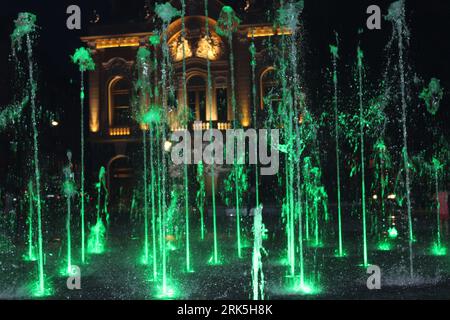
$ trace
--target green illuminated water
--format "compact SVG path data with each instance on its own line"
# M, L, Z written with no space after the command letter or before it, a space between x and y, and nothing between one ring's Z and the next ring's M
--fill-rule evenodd
M35 243L34 236L34 232L33 230L34 226L33 222L34 218L34 203L35 199L33 187L33 182L29 180L28 187L28 201L29 203L27 220L28 229L27 227L28 232L27 237L27 244L28 248L27 253L24 257L25 260L30 261L35 261L37 260Z
M212 261L215 265L219 264L219 251L218 246L217 223L216 203L215 174L215 163L213 162L211 166L211 197L213 228L213 257ZM206 59L207 65L207 93L208 101L212 101L212 90L211 67L211 62L208 54ZM208 0L204 0L205 20L205 34L207 38L211 38L209 22ZM212 114L212 106L211 104L210 109L209 123L210 143L213 139L213 135L212 131L213 129Z
M364 134L365 126L364 109L363 96L364 98L363 89L363 63L364 53L358 45L357 55L358 63L357 62L358 74L358 87L359 109L359 146L361 158L361 211L363 239L362 238L363 252L363 265L368 266L369 264L367 254L367 223L366 200L366 158L364 150L364 143L365 145Z
M39 161L39 148L38 137L39 139L37 116L36 98L37 84L34 78L33 46L32 39L36 30L36 16L30 13L19 13L17 20L14 21L15 27L11 36L13 55L22 50L22 42L25 41L26 45L26 50L28 62L28 83L29 97L31 105L31 124L33 132L33 156L35 201L36 205L38 242L38 285L33 294L40 296L46 295L48 291L45 284L44 263L42 210L41 187L41 177Z
M66 234L67 258L66 256L67 262L67 267L66 271L68 275L72 274L72 239L71 235L72 203L72 199L76 192L76 189L74 180L74 176L72 170L72 154L69 150L67 153L68 163L67 167L64 168L64 172L65 180L63 184L63 192L66 198L67 215L66 218Z
M167 253L167 245L166 241L168 224L167 215L169 212L167 204L168 173L167 168L167 153L163 146L167 140L167 128L164 120L159 127L159 133L157 139L161 139L159 143L160 148L158 158L159 168L161 168L158 182L159 186L158 190L161 190L159 217L160 243L161 259L162 263L161 272L161 286L160 284L161 297L169 297L173 296L173 291L170 287L167 272L168 267L167 264L168 260ZM164 4L156 4L155 9L156 13L163 23L162 28L163 41L162 42L162 58L161 73L162 95L162 106L163 110L168 110L169 106L169 97L174 97L174 89L170 77L170 68L171 60L169 52L168 40L167 30L168 26L172 19L181 15L181 12L173 7L169 2Z
M216 26L216 30L217 34L226 37L228 41L231 85L231 102L233 118L233 129L237 129L240 127L238 115L236 95L235 66L233 46L233 33L236 32L241 21L236 15L231 7L227 6L223 6L219 19ZM240 183L243 177L245 179L243 172L243 168L241 164L243 159L237 159L237 139L235 139L233 148L234 152L233 159L234 189L236 220L236 243L238 258L242 257L241 225L241 215L240 210L243 187Z
M434 174L435 186L436 208L436 236L435 249L436 247L435 252L442 252L442 248L446 249L445 248L442 243L441 225L440 220L440 212L439 189L439 173L443 168L444 167L437 158L433 158L432 163Z
M339 132L340 128L339 127L338 92L338 80L337 61L339 58L339 42L337 32L336 35L336 45L330 45L330 51L332 55L333 63L333 82L334 88L333 103L334 107L335 139L336 169L336 184L337 202L338 224L338 256L340 257L344 256L342 226L341 194L341 177L340 170L341 172L340 155Z
M253 300L264 300L264 285L265 285L262 260L262 255L265 251L263 245L263 235L265 228L262 219L262 204L254 209L253 225L254 241L253 245L252 264L252 280L253 296Z
M80 225L81 233L81 256L82 264L86 262L85 216L85 202L86 198L85 189L85 159L84 118L84 101L85 97L84 86L84 72L95 70L95 64L91 56L90 50L80 46L71 57L73 63L78 65L81 77L80 78L80 139L81 147L80 151L81 163L80 174L81 178L80 185L80 215L81 227Z
M199 211L200 215L200 239L204 241L205 235L205 224L204 220L205 198L205 191L204 170L204 166L202 161L200 161L197 165L197 174L196 178L199 185L199 186L196 197L197 207Z
M137 80L134 87L134 107L137 120L150 127L154 121L157 120L157 115L150 108L148 101L151 97L151 94L149 78L150 68L149 64L150 52L147 48L140 47L138 50L136 58L137 64ZM145 128L142 131L143 164L143 168L144 210L144 234L143 255L142 262L147 265L149 262L149 211L148 207L149 203L148 172L148 159L147 134ZM152 145L152 140L148 142ZM152 255L156 255L154 251Z
M406 204L408 223L409 250L410 264L410 274L413 278L414 267L413 269L413 244L414 240L412 216L410 170L409 161L407 127L407 112L408 108L407 103L407 97L405 77L405 70L404 53L405 49L404 45L408 42L409 32L406 26L405 13L405 3L403 0L399 0L390 5L386 19L392 22L393 27L392 38L397 40L398 48L398 62L399 84L398 82L401 98L401 113L402 135L402 141L403 145L402 154L406 194Z
M359 111L359 120L360 152L361 180L361 213L362 217L363 247L363 265L368 267L368 255L367 232L366 193L365 151L364 152L365 136L365 120L364 115L363 92L363 61L364 53L358 45L357 54L357 65L358 79L358 83Z
M437 126L431 129L433 144L413 144L407 130L415 97L424 114L435 121L445 92L438 79L433 78L414 96L408 82L407 45L409 38L405 23L404 0L391 5L387 19L393 23L393 34L388 46L388 67L380 84L374 84L366 74L370 69L360 45L357 49L355 68L347 70L357 86L349 83L345 89L343 56L338 37L330 47L332 87L323 96L332 100L329 111L310 97L303 68L309 61L304 61L302 23L303 1L281 1L281 8L275 12L274 30L289 28L289 34L260 37L255 30L242 35L239 19L231 7L224 7L216 24L209 26L208 0L204 0L206 20L202 34L212 41L211 27L222 37L229 52L228 64L204 58L207 74L206 95L206 119L209 123L210 142L214 141L213 124L222 120L213 118L214 78L218 69L229 75L230 119L235 130L247 126L279 129L280 140L277 144L272 135L264 134L270 147L281 153L280 172L274 177L260 176L258 164L246 165L237 155L239 137L233 141L233 165L230 171L215 163L200 162L191 167L193 182L189 180L188 162L176 167L170 160L172 145L169 138L173 124L187 130L191 123L188 100L187 67L202 60L189 60L185 41L181 41L183 59L174 64L169 45L173 38L168 30L175 19L180 19L181 39L194 38L187 28L186 3L181 0L181 11L168 3L155 5L159 29L137 49L132 100L132 117L141 130L143 144L138 146L138 184L132 187L133 194L130 207L125 209L120 201L117 217L129 210L130 230L125 230L126 238L137 241L130 253L144 264L136 268L150 284L145 296L166 299L189 297L199 287L206 292L220 280L212 271L205 286L192 271L214 270L224 276L231 270L247 282L245 295L255 300L270 298L272 294L316 295L330 275L345 270L339 267L347 260L332 258L362 253L362 266L369 266L374 258L391 263L403 262L407 240L409 245L409 273L414 276L412 203L425 204L427 216L416 216L421 225L416 255L433 255L439 270L448 246L445 227L441 220L440 195L448 181L446 139ZM95 63L88 48L78 48L71 58L80 70L81 137L80 162L72 164L72 153L67 153L67 161L55 185L61 192L53 196L51 170L41 168L46 150L39 151L39 138L46 133L42 125L48 114L37 98L36 63L32 60L36 16L22 13L16 21L16 28L11 36L14 56L23 48L28 58L25 93L21 93L22 102L9 105L0 112L0 131L27 123L26 128L32 131L30 142L32 175L18 185L26 197L18 200L18 212L27 218L21 256L31 268L36 260L37 285L31 294L39 297L51 294L49 282L55 257L63 256L63 275L72 275L77 260L94 264L124 248L108 238L112 233L109 222L109 194L106 169L101 166L97 183L91 186L95 191L92 210L86 193L90 189L88 164L85 160L84 109L86 71L94 71ZM239 102L239 62L232 52L240 40L249 45L251 79L250 114L243 114ZM43 219L51 198L58 201L58 230L48 229L52 218ZM216 192L223 198L224 210L235 210L236 216L217 219ZM264 88L265 56L274 60L271 83ZM61 247L55 256L52 237L54 231L62 235ZM230 252L238 256L226 260L232 266L209 267L204 264L219 265ZM284 268L273 268L271 257L282 257ZM12 254L15 248L12 241L3 253L3 233L0 254ZM14 213L7 213L7 227L16 225ZM255 201L249 184L249 174L254 180ZM244 157L258 156L258 145ZM336 204L328 200L328 191L336 195ZM344 235L343 229L352 228L352 218L358 226ZM126 188L121 186L119 200L126 194ZM273 192L273 204L267 199L267 192ZM336 218L328 207L336 205ZM75 180L75 171L80 173L80 184ZM101 253L109 252L99 258L88 255ZM321 139L331 132L331 141ZM232 289L225 291L225 297L231 296ZM390 112L398 112L399 118L392 117ZM263 95L260 109L258 92ZM422 79L414 79L415 84L422 84ZM181 80L176 76L182 66ZM347 88L351 94L347 97L343 94ZM358 209L348 211L350 204ZM217 221L228 223L222 227Z
M184 187L184 196L185 218L185 227L186 267L186 272L192 272L191 263L190 240L190 230L189 207L189 195L188 176L188 172L187 155L186 153L183 171ZM183 40L182 43L182 64L183 72L182 70L183 93L183 104L186 109L185 114L188 115L187 91L186 70L186 51L185 44L186 34L185 19L186 5L184 0L181 0L182 9L181 16L181 23L182 25L181 36ZM183 126L187 126L188 120L185 115Z
M109 219L107 208L108 208L108 191L106 185L106 171L104 167L101 167L99 171L98 181L96 184L97 194L96 219L96 223L90 228L90 232L88 237L87 246L87 252L91 254L101 254L105 252L106 246L106 229L105 222L108 223Z
M257 118L258 113L256 103L257 99L256 78L256 68L257 64L256 59L256 51L254 34L254 30L252 31L251 43L249 49L251 58L250 65L251 63L252 85L252 90L253 112L253 126L256 130L258 128L257 123L258 123ZM255 166L255 209L260 205L259 194L259 176L258 165L256 161ZM258 159L258 148L255 143L254 153L255 159Z

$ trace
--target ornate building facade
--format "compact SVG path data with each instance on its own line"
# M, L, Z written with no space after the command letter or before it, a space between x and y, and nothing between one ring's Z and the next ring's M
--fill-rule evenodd
M97 69L89 73L89 133L92 157L96 162L91 165L94 172L103 166L107 169L109 184L117 183L121 186L125 186L128 179L133 179L134 158L141 148L141 126L132 118L131 97L136 55L139 48L143 46L149 46L149 38L155 29L154 20L149 9L146 21L141 23L127 23L126 26L94 24L88 36L82 37L82 41L92 50ZM205 18L203 1L186 0L186 12L185 23L186 37L182 38L182 26L181 19L173 20L166 30L174 77L173 85L176 89L176 100L168 111L178 113L185 107L179 103L183 100L183 40L185 51L187 90L187 106L196 122L195 126L190 126L191 130L207 130L211 119L215 128L222 130L228 129L233 118L231 102L230 49L227 39L223 38L216 33L215 27L224 3L215 0L209 1L209 21L211 41L207 41L205 30ZM234 8L241 20L238 30L233 34L232 47L234 57L235 87L239 120L243 127L251 127L253 108L257 108L262 111L267 100L263 98L274 85L274 67L265 48L265 41L283 34L280 30L275 30L271 24L262 22L265 13L250 1L243 1L243 6ZM256 46L257 67L256 74L257 101L252 100L252 83L251 60L249 48L252 38ZM208 102L207 85L207 58L211 64L212 99ZM175 120L170 124L171 130L179 130L179 124ZM170 1L174 7L181 9L180 1Z

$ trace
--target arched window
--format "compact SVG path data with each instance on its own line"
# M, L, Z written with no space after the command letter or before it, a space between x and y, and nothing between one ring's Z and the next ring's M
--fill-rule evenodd
M278 104L281 100L281 95L280 95L278 82L276 78L275 70L273 67L269 67L262 72L260 79L260 104L261 110L272 108L272 110L276 110Z
M206 84L205 79L201 76L196 75L188 79L187 85L188 99L188 103L189 109L195 120L205 122L206 120Z
M111 81L109 85L109 122L111 127L130 127L132 118L130 103L130 82L121 76L115 76Z
M216 99L217 115L219 123L220 122L226 122L228 119L228 101L227 82L226 78L222 77L218 77L215 81Z

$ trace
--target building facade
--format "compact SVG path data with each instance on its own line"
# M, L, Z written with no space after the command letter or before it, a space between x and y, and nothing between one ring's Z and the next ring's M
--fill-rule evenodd
M239 27L233 35L232 45L214 30L224 4L219 1L209 1L209 21L211 40L207 40L205 28L206 20L203 1L186 1L186 12L185 23L186 37L182 38L182 23L180 18L173 20L166 30L173 71L173 85L175 89L176 99L167 111L177 113L188 107L196 122L195 126L189 125L190 130L207 130L211 119L215 128L223 130L229 128L233 119L231 100L231 77L230 52L234 58L235 93L236 93L238 120L244 128L253 126L252 119L253 107L263 112L268 99L262 99L274 85L274 67L266 48L266 43L270 38L282 35L281 30L275 30L271 24L260 22L255 24L254 20L264 20L264 16L260 10L251 5L251 1L243 1L244 8L234 8L241 20ZM88 36L82 37L82 41L91 49L97 68L89 73L89 138L93 162L92 169L95 173L102 165L107 169L108 183L111 188L115 185L126 188L127 181L132 180L136 173L133 163L141 147L142 126L133 119L130 100L135 72L136 53L140 47L150 47L148 38L154 34L155 26L150 9L146 21L139 23L129 23L125 26L94 24ZM256 47L256 74L257 102L252 97L252 78L250 46L252 40ZM187 106L182 106L183 96L183 41L185 53L187 94ZM207 91L207 58L211 64L212 98L209 102ZM171 130L181 129L179 123L173 121L170 125ZM175 8L181 9L180 1L170 1Z

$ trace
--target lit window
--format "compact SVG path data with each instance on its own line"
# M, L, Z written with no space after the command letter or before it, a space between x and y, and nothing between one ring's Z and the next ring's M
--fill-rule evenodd
M195 120L200 121L206 121L206 86L205 79L200 76L195 76L190 78L187 84L188 88L187 87L188 93L188 103L190 112Z
M130 82L123 78L124 77L117 76L110 82L109 89L109 95L110 125L112 127L125 127L130 126L132 117L131 115L130 100Z
M228 98L227 83L225 78L217 78L216 81L215 85L216 89L216 102L218 121L220 122L224 122L228 121Z

